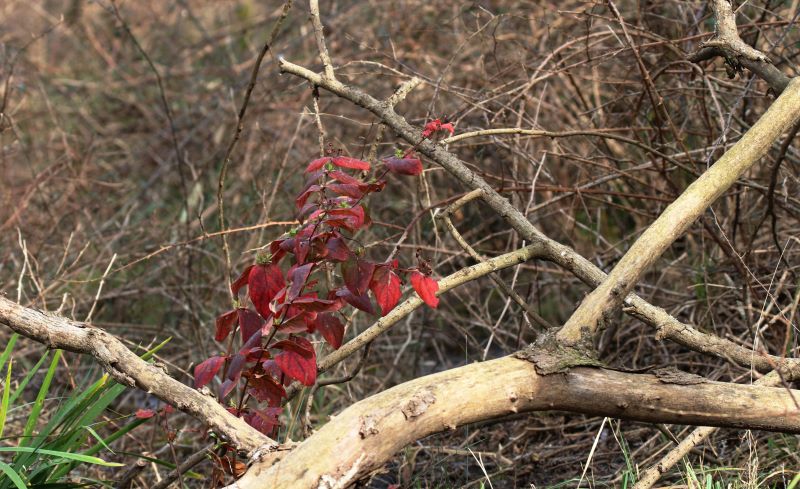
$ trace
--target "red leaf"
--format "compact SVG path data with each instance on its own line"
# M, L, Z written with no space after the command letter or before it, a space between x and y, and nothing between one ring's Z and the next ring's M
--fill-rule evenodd
M327 162L331 161L331 157L324 157L317 159L313 160L306 168L305 173L313 172L322 168Z
M315 351L312 343L308 340L302 337L292 336L285 340L279 341L273 344L272 348L287 351L293 351L306 356L315 356Z
M342 238L338 237L332 237L326 241L326 248L328 252L327 257L333 261L345 261L351 256L351 252Z
M291 302L298 297L309 276L314 265L314 263L309 263L298 267L297 267L290 271L291 281L292 282L286 299L287 302Z
M246 363L246 358L245 354L237 353L232 357L228 366L227 373L227 380L238 381L241 376L242 371Z
M261 330L264 324L264 320L255 312L249 309L240 308L237 310L238 314L241 335L243 343L247 343L254 333Z
M283 238L274 241L270 243L270 253L272 254L272 258L271 262L274 264L278 264L282 257L286 254L286 250L281 247L286 240L287 239Z
M428 138L440 129L441 123L440 119L435 119L425 124L422 134L422 138Z
M232 310L225 313L216 318L215 327L216 325L215 340L220 342L225 340L233 329L233 325L238 316L238 310Z
M316 362L316 355L312 344L304 338L297 337L275 343L272 348L284 350L273 357L277 365L285 375L298 381L307 386L311 386L315 384L317 371Z
M341 156L333 159L333 164L340 167L344 168L360 170L367 171L370 169L370 163L360 160L348 157Z
M230 393L234 388L238 382L238 379L235 380L231 379L226 379L221 385L219 389L219 399L224 400Z
M342 172L337 170L330 172L329 176L334 179L344 184L358 185L362 185L365 183L360 180L354 177Z
M327 342L335 349L341 348L344 334L344 326L339 318L334 314L328 313L326 314L320 314L317 318L315 324L316 328Z
M278 328L282 333L299 333L308 331L309 324L309 320L313 320L316 315L315 313L311 313L311 318L306 312L301 312L291 316L284 320L282 322Z
M452 135L454 132L454 127L452 123L442 123L440 119L434 119L426 124L422 133L422 138L428 138L437 132L442 131L447 131Z
M263 410L253 410L244 416L244 420L251 426L257 430L267 435L271 434L273 427L281 424L279 423L278 417L282 411L282 408L278 407L269 407Z
M234 296L238 296L239 289L245 285L247 285L250 272L254 265L250 265L244 269L240 276L231 284L231 290Z
M432 308L436 308L439 304L439 300L435 295L439 288L437 281L417 271L411 272L411 282L413 287L422 300Z
M269 304L278 292L284 288L285 284L284 278L280 266L273 264L257 265L252 268L249 275L249 285L248 290L250 298L256 309L266 320L270 315Z
M138 409L135 414L136 419L148 419L153 417L156 413L154 410L150 409Z
M295 256L298 263L303 263L305 262L311 247L309 239L305 238L297 238L295 242L295 246L293 252Z
M359 199L365 195L360 186L353 184L339 184L333 183L328 185L328 188L332 191L340 195L343 195L354 198Z
M342 274L346 285L355 295L363 295L367 291L375 269L375 264L358 258L354 258L350 260L341 263Z
M298 221L303 222L307 219L304 218L311 213L317 211L319 207L318 203L313 202L305 204L302 208L300 208L297 212ZM275 259L273 262L277 262Z
M194 370L194 374L195 388L199 389L210 382L224 364L226 359L224 356L214 356L197 365Z
M312 194L321 190L321 186L315 184L310 186L296 198L296 207L299 209L303 207L306 203L308 199Z
M421 174L423 170L421 160L417 158L403 158L391 157L383 160L384 163L391 172L399 174L416 176Z
M342 226L353 231L361 228L364 224L366 219L366 215L362 206L361 205L351 208L346 208L334 209L327 211L327 215L331 216L324 221L332 227Z
M292 305L293 305L292 309L296 309L311 312L332 312L341 309L341 304L337 301L333 300L321 299L316 296L316 292L312 294L299 297L293 301Z
M374 310L367 294L360 295L356 295L346 288L341 288L336 291L336 296L342 298L349 304L357 308L370 314L374 314Z
M254 398L260 402L266 402L271 406L280 406L282 398L286 396L286 392L282 385L269 374L264 373L262 374L254 374L249 377L249 383L250 387L248 391Z
M398 275L388 266L378 266L375 270L370 286L371 289L381 310L381 315L385 316L396 306L400 299L401 295L401 281Z

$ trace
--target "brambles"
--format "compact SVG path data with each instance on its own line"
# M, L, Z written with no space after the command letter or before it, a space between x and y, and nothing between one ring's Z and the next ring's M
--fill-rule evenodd
M411 286L429 306L438 307L438 284L431 276L431 266L417 254L418 266L411 269L401 269L397 259L379 264L369 260L351 234L370 225L371 221L363 201L370 194L382 191L387 183L384 177L390 172L402 175L421 175L422 162L409 151L384 159L377 175L367 179L365 175L373 166L368 162L330 152L328 156L312 160L305 169L306 182L295 203L300 225L268 244L256 258L256 263L245 268L230 287L236 300L233 309L218 316L215 326L215 339L220 342L229 341L227 353L213 356L196 366L194 376L196 389L205 386L221 373L221 384L218 391L219 401L230 403L229 411L263 433L270 435L279 424L282 400L286 397L285 386L294 381L313 387L317 377L316 350L306 336L317 333L335 350L342 345L348 319L344 312L348 306L372 314L384 316L396 307L402 294L402 275L410 274ZM437 123L430 135L439 130L452 131L452 124L442 124L437 119L426 126ZM242 383L240 396L235 402L227 397ZM240 291L246 287L251 309L240 298ZM241 347L235 353L232 348L237 330ZM348 171L363 172L359 177Z

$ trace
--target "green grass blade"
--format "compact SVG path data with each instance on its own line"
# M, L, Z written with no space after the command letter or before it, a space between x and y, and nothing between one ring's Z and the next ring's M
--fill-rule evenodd
M800 473L797 473L793 478L787 487L787 489L795 489L800 481Z
M149 419L135 419L134 421L124 426L120 429L111 434L102 440L106 444L110 444L128 433L142 424L148 422ZM83 454L92 455L98 452L102 449L102 445L99 443L82 452Z
M107 382L108 376L104 376L85 390L75 390L66 403L57 408L51 418L33 442L28 446L43 446L48 435L56 432L69 433L79 430L85 423L81 423L80 419L85 417L102 393L113 383ZM68 451L75 451L78 447L71 445L62 445L63 441L71 436L66 437L62 435L47 444L47 448Z
M136 419L135 421L128 424L110 435L104 439L102 444L98 443L89 448L81 453L85 455L93 455L101 451L104 447L109 445L118 439L122 437L140 425L148 421L148 419ZM59 466L49 477L50 480L59 480L68 474L77 464L76 462L58 464ZM45 470L55 465L54 463L41 468Z
M2 394L2 398L0 401L0 439L2 439L9 406L9 396L11 388L10 386L12 366L12 360L9 359L5 381Z
M18 489L27 489L27 485L12 467L6 463L0 461L0 472L4 473Z
M27 421L22 435L23 439L19 442L24 446L29 444L29 439L34 431L44 405L45 400L49 391L56 368L62 354L61 350L57 350L52 360L44 379Z
M85 437L84 428L90 426L124 390L124 386L110 380L105 374L99 381L94 383L87 391L74 397L60 408L66 412L58 414L54 417L62 420L56 425L50 422L37 439L35 446L65 452L79 452ZM50 463L39 467L31 476L31 481L56 480L64 476L77 466L77 462L72 461L68 462L63 461L59 463ZM55 432L59 433L58 437L46 441L46 436ZM99 452L103 446L99 446L95 453ZM55 473L49 474L56 467Z
M162 342L146 352L140 356L141 359L147 361L154 357L156 353L168 343L173 338L169 337Z
M5 349L1 355L0 353L0 370L4 366L6 361L8 361L9 357L10 357L13 350L15 344L19 336L19 335L15 333L11 337Z
M83 428L87 431L98 441L100 445L107 450L112 453L115 453L91 426L83 426Z
M12 395L11 395L9 403L10 406L14 406L17 399L20 396L27 386L29 382L39 370L44 363L50 355L50 351L46 351L40 359L36 364L26 375L22 381Z
M0 452L11 452L34 453L68 459L91 464L112 467L124 466L124 464L112 462L107 462L99 458L87 455L44 449L40 449L29 447L0 447Z

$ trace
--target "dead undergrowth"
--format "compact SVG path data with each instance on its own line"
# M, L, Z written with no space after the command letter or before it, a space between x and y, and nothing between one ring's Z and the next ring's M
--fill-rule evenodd
M102 326L131 345L149 346L173 337L159 355L176 378L191 383L191 366L221 348L213 340L213 318L228 307L224 261L217 222L216 185L225 149L235 129L237 111L258 52L282 2L174 0L118 3L119 17L110 2L8 0L0 4L0 74L3 114L0 123L0 291L22 302ZM601 2L334 1L322 5L330 52L339 77L384 97L412 75L424 80L397 109L417 125L443 115L455 124L457 134L488 128L518 127L568 133L555 137L495 136L466 139L449 146L550 236L570 245L607 272L662 209L761 115L772 100L763 82L748 76L729 79L720 61L699 67L684 60L714 29L704 1L618 2L636 51L627 48L620 23ZM673 246L637 288L638 294L684 321L759 351L796 357L800 265L800 153L788 143L775 148ZM364 487L574 487L585 470L582 486L626 486L688 430L682 426L665 427L548 413L522 416L426 439L406 448ZM256 249L289 228L301 179L299 169L321 151L311 89L292 77L278 74L276 55L320 69L306 4L297 3L263 64L224 189L227 234L235 269L251 262ZM449 291L436 312L424 307L376 341L360 374L353 381L316 390L309 418L317 425L346 405L413 377L511 353L534 339L535 330L520 308L486 278ZM423 179L400 179L369 203L374 226L356 237L373 259L384 260L399 245L398 257L410 263L418 248L443 277L473 262L433 216L465 191L439 168L427 163ZM796 436L721 430L663 479L680 486L784 487L800 468ZM746 382L753 372L658 340L641 323L619 314L597 344L604 362L629 368L672 365L713 379ZM796 76L800 38L795 22L798 4L768 1L743 6L738 17L742 38L767 53L786 74ZM588 288L551 264L533 262L500 273L550 324L563 324ZM147 453L166 461L182 460L206 445L204 428L187 416L172 415L167 430L153 422L116 443L114 460L133 463L123 452ZM318 105L325 143L365 158L379 128L371 115L323 92ZM501 219L476 202L459 210L452 220L467 241L483 255L494 256L524 245ZM64 387L96 370L89 359L67 354L57 378ZM304 403L293 402L280 436L301 439ZM107 416L127 415L154 402L131 390ZM141 472L133 487L148 487L165 473L154 465ZM42 348L30 344L17 353L19 365L34 365ZM379 157L404 146L389 133L379 145ZM359 312L348 326L348 338L372 323ZM653 109L658 96L664 102L669 121ZM328 375L340 376L352 369L354 359ZM644 81L636 57L641 59L655 92ZM208 461L194 470L210 475Z

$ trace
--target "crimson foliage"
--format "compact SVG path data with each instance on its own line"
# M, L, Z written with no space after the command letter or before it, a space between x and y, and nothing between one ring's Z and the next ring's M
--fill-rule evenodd
M383 160L379 177L365 178L372 165L366 161L334 154L313 160L305 169L306 185L295 200L300 225L265 246L269 251L258 255L255 263L245 268L230 287L236 300L233 309L220 315L216 320L215 339L220 342L228 341L228 353L213 356L196 366L194 374L196 388L201 388L220 375L219 399L222 403L236 387L244 383L239 401L229 411L241 417L252 426L269 436L279 424L282 400L287 395L284 387L295 380L312 387L317 379L316 350L305 336L317 332L334 350L342 346L347 318L343 312L348 306L384 316L397 306L402 295L402 276L410 274L412 287L429 306L438 307L438 284L430 275L430 266L422 260L416 268L400 269L398 259L378 264L366 258L362 250L353 246L352 233L370 225L371 221L363 201L369 194L381 191L387 183L383 178L389 172L401 175L420 175L424 169L411 150ZM451 131L453 126L436 120L426 125L426 138L439 131ZM324 273L338 267L342 283L329 283L332 274ZM251 308L243 305L240 292L245 286ZM240 347L237 352L232 349L237 330ZM246 402L248 398L256 400L256 407ZM347 171L360 172L358 176Z

